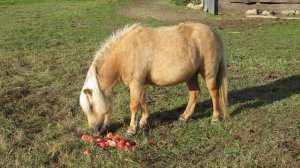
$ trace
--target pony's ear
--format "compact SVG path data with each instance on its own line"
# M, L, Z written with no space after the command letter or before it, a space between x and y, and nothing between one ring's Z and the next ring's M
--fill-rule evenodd
M89 103L90 108L92 108L93 101L92 96L92 90L90 89L84 89L83 91L87 96Z
M85 94L89 94L92 95L92 90L87 88L88 89L84 89L83 91Z

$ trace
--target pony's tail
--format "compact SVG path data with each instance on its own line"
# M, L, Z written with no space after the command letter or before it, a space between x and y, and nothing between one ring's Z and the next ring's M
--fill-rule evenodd
M228 108L227 110L228 102L228 87L227 70L226 61L224 55L222 55L221 61L219 65L219 68L217 76L217 82L219 90L219 99L220 111L223 116L223 118L225 118L229 117Z

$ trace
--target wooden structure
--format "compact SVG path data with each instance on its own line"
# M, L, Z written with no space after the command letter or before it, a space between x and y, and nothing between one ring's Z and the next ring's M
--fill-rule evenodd
M203 8L205 12L208 12L212 14L218 14L218 0L203 0L203 7L205 8Z
M300 0L203 0L204 4L204 10L210 13L215 14L225 13L228 14L241 14L246 12L244 11L255 8L261 10L271 10L277 13L284 10L300 10Z

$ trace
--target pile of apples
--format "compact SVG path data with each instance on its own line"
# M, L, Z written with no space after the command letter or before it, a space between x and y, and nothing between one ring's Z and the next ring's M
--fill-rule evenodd
M102 148L116 147L124 151L130 151L134 152L139 149L138 148L135 144L131 142L124 139L121 139L121 135L119 134L113 135L113 133L111 132L109 132L105 135L107 136L102 137L102 136L98 134L96 135L89 135L83 134L81 138L82 141L86 142L90 142L94 143L97 147ZM88 149L84 151L84 154L87 155L92 153L90 149L89 151Z
M120 134L113 135L113 133L112 132L108 132L105 136L102 136L98 134L96 135L89 135L83 134L81 138L82 141L87 142L93 143L97 146L95 147L104 148L117 148L123 151L130 151L134 152L138 150L139 148L136 144L128 140L122 139ZM148 140L147 144L150 145L154 145L157 143L153 140ZM85 154L83 155L88 155L92 153L92 151L88 149L83 152ZM162 145L167 145L168 143L167 141L163 140L161 140L159 144Z

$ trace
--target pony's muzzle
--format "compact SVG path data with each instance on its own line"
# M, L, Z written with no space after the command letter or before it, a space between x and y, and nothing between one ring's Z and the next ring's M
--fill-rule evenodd
M106 133L107 129L107 126L103 125L99 125L101 126L97 126L93 128L91 128L91 130L93 134L102 134Z
M102 126L95 126L90 128L93 134L99 134L100 132L100 127Z
M107 126L105 125L103 125L100 130L99 129L100 134L104 134L107 130Z
M100 133L99 129L91 129L92 134L100 134Z

